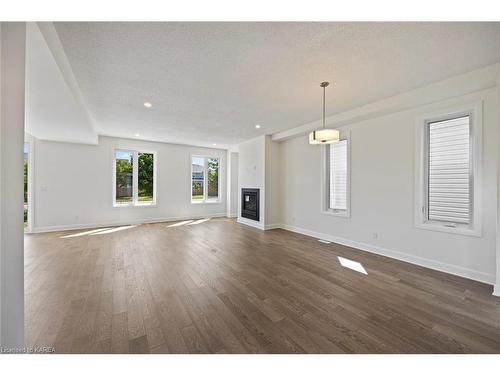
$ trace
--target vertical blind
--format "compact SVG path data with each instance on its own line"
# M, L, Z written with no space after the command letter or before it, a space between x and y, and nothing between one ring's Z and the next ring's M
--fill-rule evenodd
M329 163L329 208L337 210L347 210L347 140L342 140L338 142L330 144Z
M468 115L462 117L429 123L428 154L428 219L432 220L466 224L470 224L470 204L471 200L470 179L471 172L470 155L470 119Z

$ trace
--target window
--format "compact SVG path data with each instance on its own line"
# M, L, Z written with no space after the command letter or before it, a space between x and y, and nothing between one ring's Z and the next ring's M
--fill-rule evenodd
M326 156L325 181L324 185L326 186L324 207L323 212L345 217L349 216L349 141L348 139L343 139L338 142L326 145Z
M135 154L131 151L124 151L118 150L115 155L116 171L116 175L115 182L116 186L115 193L115 204L125 204L133 202L133 156Z
M151 153L140 152L138 155L138 202L154 202L154 155Z
M191 171L191 197L192 203L215 202L220 202L219 195L220 176L219 172L220 168L220 159L216 157L212 157L192 156Z
M343 140L330 145L330 157L329 163L330 167L329 180L329 209L336 210L347 210L347 141Z
M129 150L115 150L114 165L114 206L145 205L154 205L156 202L155 190L156 192L156 175L155 152L141 152Z
M478 183L480 148L480 128L478 110L469 109L440 116L424 119L420 133L421 143L420 149L423 154L419 157L421 178L418 179L419 205L416 209L418 213L417 226L428 229L442 230L452 232L478 235L480 222L478 195L479 187Z
M427 188L428 194L426 208L428 221L440 221L455 224L471 224L470 210L472 202L471 191L471 183L472 179L470 153L470 117L468 116L427 123L427 143L428 147L427 158Z

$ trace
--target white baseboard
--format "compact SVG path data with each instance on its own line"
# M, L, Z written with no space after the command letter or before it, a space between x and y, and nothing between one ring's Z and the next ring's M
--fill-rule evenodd
M380 255L385 256L409 263L414 264L435 270L482 282L491 285L495 284L495 275L467 268L416 256L398 251L388 249L374 245L355 241L305 229L288 225L281 225L281 228L301 234L325 240ZM500 295L500 288L498 285L496 288L496 295Z
M264 224L263 223L252 220L247 219L240 217L238 217L237 222L241 224L247 225L258 229L265 230Z
M500 284L495 284L494 286L493 295L499 297L500 297Z
M174 221L193 220L207 218L226 217L226 213L217 213L215 214L199 215L195 216L173 217L167 217L152 219L128 220L96 223L74 224L54 226L36 227L30 233L40 233L72 230L85 229L113 226L132 225L152 223L170 222Z
M229 214L226 214L226 217L229 218L237 218L238 216L237 214L233 213Z
M268 230L282 228L282 224L268 224L264 225L263 223L254 221L239 217L236 222L243 224L259 229L264 230Z
M266 224L265 226L265 230L279 229L283 227L283 225L281 224Z

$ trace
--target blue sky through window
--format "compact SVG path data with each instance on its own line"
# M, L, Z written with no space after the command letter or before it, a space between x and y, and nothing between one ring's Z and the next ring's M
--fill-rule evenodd
M203 167L204 165L204 158L200 157L193 157L192 160L192 164L194 165L198 165Z
M121 159L129 161L132 161L133 156L133 152L130 151L116 150L116 159Z

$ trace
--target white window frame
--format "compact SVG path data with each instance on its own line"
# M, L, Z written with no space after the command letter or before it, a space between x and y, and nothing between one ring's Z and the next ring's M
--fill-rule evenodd
M221 183L222 169L222 157L217 155L209 155L195 154L191 154L189 161L190 165L189 188L189 197L191 204L195 205L206 204L220 204L222 201L222 187ZM194 157L203 158L204 160L204 172L203 195L203 200L192 200L192 177L193 171L192 164L192 160ZM208 183L207 180L208 160L209 158L218 159L219 163L218 178L218 197L216 200L214 199L207 200L208 189L207 188Z
M158 205L157 188L157 151L150 151L141 149L139 150L127 147L119 147L113 149L112 164L112 200L114 208L137 207L154 207ZM116 203L116 152L118 151L133 152L133 186L132 184L133 197L132 202L126 203ZM154 159L153 168L153 201L147 202L140 202L138 198L138 154L143 153L153 154Z
M416 122L415 133L415 148L416 152L415 165L415 196L414 219L416 228L478 237L482 237L482 201L481 197L482 185L482 129L483 125L482 102L463 105L427 114L418 118ZM428 220L428 194L427 190L428 180L427 170L428 156L428 129L429 123L460 117L469 115L470 127L471 167L471 180L470 191L471 197L470 224L452 223Z
M346 209L344 210L329 208L329 193L330 189L329 182L330 184L329 173L329 144L321 145L322 149L322 170L321 193L321 213L324 214L339 217L350 218L351 192L351 139L349 130L341 130L340 135L340 140L347 140L347 164Z

